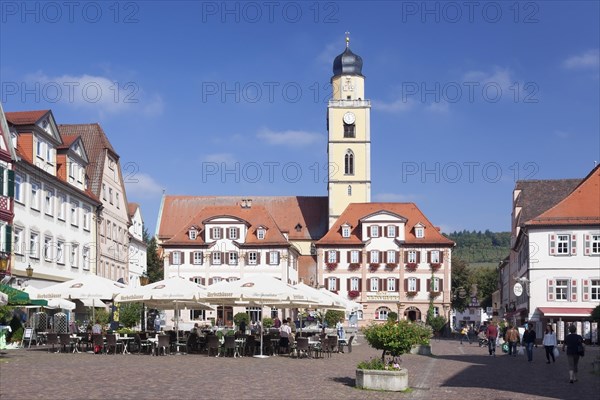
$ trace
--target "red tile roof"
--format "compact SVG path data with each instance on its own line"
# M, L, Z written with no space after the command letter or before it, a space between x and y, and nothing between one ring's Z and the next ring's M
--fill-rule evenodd
M533 218L526 222L527 226L540 225L595 225L600 224L600 165L594 168L573 191L557 204L537 217Z
M128 212L130 217L132 217L136 214L135 213L139 207L139 204L137 203L128 203L127 208L128 206Z
M163 196L162 208L158 225L158 237L162 240L167 240L172 237L193 217L207 207L214 206L235 206L239 208L242 198L252 198L252 207L261 206L268 212L281 232L287 232L290 240L316 240L320 238L327 232L328 216L328 197L282 196L171 196Z
M78 135L71 135L61 134L62 140L63 141L62 145L57 146L57 149L69 149L70 147L79 137Z
M5 114L7 121L14 125L32 125L39 121L44 115L50 112L50 110L37 110L33 111L26 111L10 112L6 112Z
M203 239L206 230L205 225L206 220L221 216L234 217L245 221L250 225L246 236L244 239L245 244L262 245L290 245L278 228L277 225L267 210L261 206L254 205L250 208L242 208L239 206L212 206L204 208L192 218L184 224L180 225L180 230L169 240L164 243L164 245L202 245L207 243ZM199 234L195 240L189 239L188 231L193 225L199 229ZM262 241L257 238L256 231L259 226L266 227L266 235Z
M354 203L349 205L336 222L323 238L317 242L317 245L339 245L348 244L359 245L363 243L360 230L360 219L380 211L387 211L406 218L405 229L405 243L410 244L428 244L453 246L454 242L442 235L436 227L431 223L414 203ZM420 222L425 228L425 238L416 238L413 227ZM345 222L352 226L352 230L349 238L343 238L341 232L341 227Z

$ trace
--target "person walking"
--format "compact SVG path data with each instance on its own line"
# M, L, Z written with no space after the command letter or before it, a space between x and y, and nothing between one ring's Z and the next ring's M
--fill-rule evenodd
M545 349L547 364L550 364L550 357L553 363L555 362L554 350L557 345L557 340L556 335L553 330L551 325L547 325L545 333L543 339L543 344Z
M508 330L507 331L505 337L506 342L507 340L509 350L508 355L511 356L511 355L515 357L517 356L517 351L516 347L519 340L519 334L517 329L512 325L510 325Z
M496 345L496 341L498 336L498 329L497 324L496 322L492 322L488 325L486 333L488 341L488 348L490 356L495 356Z
M466 339L471 345L471 341L470 338L468 334L468 329L466 325L463 325L463 326L460 332L460 343L462 346L463 342L463 338Z
M566 336L562 347L563 352L566 350L569 372L569 382L572 383L577 382L578 363L580 357L579 350L579 346L583 344L583 337L577 334L575 325L569 325L569 335Z
M534 328L533 328L530 323L526 324L526 329L523 335L523 342L525 345L527 354L528 362L532 362L533 358L533 347L535 343L536 338L536 334Z

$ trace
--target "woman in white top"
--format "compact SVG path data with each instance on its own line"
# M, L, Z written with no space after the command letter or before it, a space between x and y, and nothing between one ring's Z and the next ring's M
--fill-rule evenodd
M557 347L557 340L556 335L553 330L551 325L547 325L545 333L543 339L543 343L545 350L546 354L547 364L550 364L550 357L552 358L552 362L555 362L555 358L553 350L556 345Z

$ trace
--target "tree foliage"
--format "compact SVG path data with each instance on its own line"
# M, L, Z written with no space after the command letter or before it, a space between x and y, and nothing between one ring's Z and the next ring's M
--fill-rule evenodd
M459 232L453 232L445 236L457 243L453 254L469 263L497 263L509 254L510 246L510 232L493 232L486 230L485 232L464 230Z
M472 282L477 284L477 295L479 302L481 308L492 307L492 293L498 289L498 282L499 278L497 269L493 267L487 267L483 268L478 268L472 271Z
M382 362L385 362L385 356L388 352L391 356L395 357L409 352L414 345L429 345L432 334L431 327L401 319L398 323L376 323L374 322L367 326L362 328L365 338L371 347L382 351Z
M431 318L428 322L434 332L441 332L444 327L446 324L446 319L442 316L436 316Z
M142 305L138 303L120 303L119 306L119 320L124 326L128 328L132 328L140 322L142 309Z
M328 310L325 315L325 322L326 320L328 326L333 327L337 324L337 322L343 321L345 314L343 311L332 310Z
M149 279L150 283L156 282L164 279L163 263L158 253L158 245L155 237L150 238L146 229L144 227L143 234L143 239L147 246L147 272Z
M600 323L600 305L597 305L593 310L591 314L591 319L592 321Z
M469 302L468 291L471 284L470 272L467 262L453 255L452 256L452 267L451 288L454 295L452 299L452 307L457 310L462 311L468 306ZM461 298L459 295L459 291L462 287L467 292L465 297Z
M245 321L246 325L248 326L250 322L250 318L247 312L239 312L235 314L233 318L235 325L239 327L240 326L242 321Z

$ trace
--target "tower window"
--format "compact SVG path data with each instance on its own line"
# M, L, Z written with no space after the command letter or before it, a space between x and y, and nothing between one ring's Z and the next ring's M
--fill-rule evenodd
M348 150L345 156L345 164L344 162L345 168L345 175L354 175L354 156L351 150Z
M354 138L356 137L355 128L355 124L345 124L344 122L344 138Z
M352 186L350 185L348 185L347 192L347 193L350 197L352 194Z

